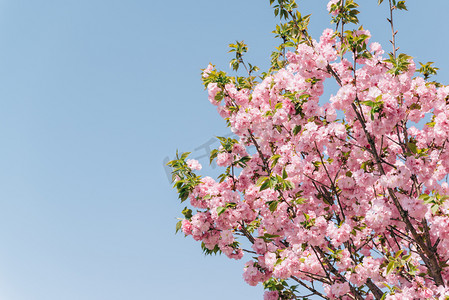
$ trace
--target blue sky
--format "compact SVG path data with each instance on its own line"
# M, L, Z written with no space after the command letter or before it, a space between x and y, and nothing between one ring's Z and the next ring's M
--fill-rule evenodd
M249 287L242 280L242 262L230 261L224 257L204 257L197 243L173 232L182 208L167 179L162 161L177 151L194 151L215 136L228 134L227 129L208 100L200 80L200 70L210 62L228 71L227 44L243 39L249 46L248 60L264 68L268 66L268 58L274 43L271 32L276 21L267 0L190 1L98 0L0 0L0 200L0 299L19 300L214 299L261 299L262 289ZM449 1L427 2L410 0L409 12L398 15L398 41L402 51L422 61L435 61L440 70L438 80L449 82L449 66L446 13L449 9ZM361 0L361 21L388 50L389 29L386 20L386 7L377 8L375 0ZM316 38L328 24L329 18L325 9L326 1L302 0L300 4L305 13L312 13L311 31ZM205 167L203 174L216 173L217 169Z

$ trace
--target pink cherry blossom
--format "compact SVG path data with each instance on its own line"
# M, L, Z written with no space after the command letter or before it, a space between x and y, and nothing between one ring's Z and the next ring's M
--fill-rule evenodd
M347 1L331 0L326 7L338 25L337 30L325 29L318 41L301 31L297 41L273 60L272 69L259 79L249 74L248 78L218 75L210 63L202 75L210 100L236 137L230 140L220 139L222 145L215 149L212 157L223 172L216 179L194 173L202 167L197 160L182 158L173 162L175 183L182 201L189 199L191 210L184 210L181 231L201 243L204 253L221 253L232 259L246 259L242 277L251 287L263 283L266 289L264 299L287 299L297 292L291 286L298 283L312 295L329 299L447 299L449 280L449 185L446 181L449 174L449 87L429 80L415 73L417 67L412 58L396 51L390 55L376 42L371 42L371 33L362 27L351 28L341 19L350 7L342 7ZM335 87L331 96L322 102L325 88L331 80Z

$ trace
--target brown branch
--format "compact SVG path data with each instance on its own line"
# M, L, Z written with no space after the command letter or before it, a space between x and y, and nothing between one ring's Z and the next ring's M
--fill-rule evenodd
M245 227L243 220L242 223L238 223L241 227L243 229L239 230L246 236L244 237L247 237L249 241L253 244L255 243L255 238L249 233Z
M393 12L394 6L393 8L392 2L393 1L389 0L390 12L390 18L386 20L388 20L391 26L392 35L392 39L390 42L392 43L393 49L393 55L395 59L396 57L396 50L400 49L398 48L396 48L396 44L395 37L397 33L398 32L394 30L393 16Z
M312 249L314 249L318 252L320 253L321 257L325 260L326 264L331 272L344 282L348 282L351 292L356 299L359 300L363 300L363 298L360 294L356 289L355 287L351 285L343 275L332 265L325 255L325 254L321 248L317 247L312 247Z
M402 207L393 189L388 187L388 193L395 206L398 210L402 220L405 224L407 229L412 235L415 242L419 247L417 247L421 257L425 263L431 274L431 276L437 285L441 285L445 286L445 284L441 274L442 270L440 266L436 251L436 250L427 246L425 241L421 235L417 231L412 224L407 211ZM365 123L354 103L350 104L357 115L357 119L360 123L371 148L369 152L372 154L375 160L379 171L381 175L386 175L385 171L382 165L382 160L379 156L376 149L375 140L367 130ZM356 101L360 101L357 98Z
M304 287L310 291L315 295L322 297L324 299L331 299L329 298L312 287L311 287L307 285L295 276L291 276L291 278Z
M373 294L376 299L376 300L380 300L382 298L383 294L382 290L373 283L371 279L367 279L366 284L370 290Z
M315 145L315 148L318 153L321 162L330 181L332 189L336 196L343 219L344 220L345 220L345 216L341 202L339 198L339 194L338 193L335 185L330 175L324 162L320 152L318 149L318 147L316 141L314 141Z
M270 169L267 161L261 150L259 145L256 140L254 136L251 132L249 128L248 131L248 132L252 141L255 146L258 153L263 162L263 167L262 167L265 172L267 172L268 176L272 175L271 174L271 170Z

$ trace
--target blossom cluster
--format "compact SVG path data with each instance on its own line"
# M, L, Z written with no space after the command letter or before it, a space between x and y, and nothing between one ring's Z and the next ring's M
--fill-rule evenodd
M353 37L361 37L366 55L353 51L351 56L345 55L341 41L332 29L325 29L319 40L299 44L293 51L286 53L286 65L267 76L259 83L243 88L235 81L219 82L219 72L211 65L203 72L203 80L207 80L209 99L240 139L232 141L224 141L214 157L218 165L228 170L220 180L202 176L189 190L188 198L195 213L182 220L182 232L203 243L206 250L220 251L230 258L241 259L245 250L252 253L244 269L243 278L251 286L275 280L282 282L289 280L304 283L317 296L328 299L383 299L444 299L448 294L449 270L446 264L449 258L449 186L446 181L449 173L449 88L415 75L416 67L412 58L406 58L406 65L398 72L393 72L396 65L389 60L380 44L370 41L370 32L361 28L352 32ZM320 104L325 82L334 79L340 86L326 104ZM265 294L265 299L289 298L285 288L270 288ZM187 160L189 171L202 169L197 161ZM321 282L322 290L311 287L313 282ZM329 1L328 10L339 1ZM249 154L249 146L257 149Z

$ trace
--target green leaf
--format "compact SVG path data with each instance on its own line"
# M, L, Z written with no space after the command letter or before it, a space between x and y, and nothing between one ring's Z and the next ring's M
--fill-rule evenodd
M182 220L179 220L176 225L176 232L174 233L178 233L179 229L180 231L182 227Z
M281 236L279 235L274 235L266 233L265 233L263 237L271 239L273 238L277 238Z
M274 265L275 266L276 266L282 263L284 259L279 258L279 260L278 258Z
M407 142L408 149L409 148L412 152L412 153L416 154L418 153L418 149L416 145L416 143L411 142Z
M213 149L210 154L210 164L212 163L214 159L218 156L218 151L217 149Z
M182 212L182 213L185 217L185 218L190 220L192 217L192 210L187 208L188 207L185 207Z
M293 130L293 135L296 136L301 130L302 129L301 125L296 125Z
M217 207L217 212L218 216L219 216L225 212L226 210L226 208L224 207Z
M243 168L244 167L248 164L246 163L251 160L251 157L247 156L242 157L238 162L237 162L239 166Z
M275 211L276 211L279 201L270 201L269 208L269 210L273 213Z
M307 199L301 197L294 200L295 205L296 204L300 205L306 203Z
M181 158L179 159L184 160L188 157L189 154L190 156L191 152L186 152L181 154Z
M419 110L421 109L421 105L417 104L419 103L414 103L410 106L410 110L415 110L415 109Z
M404 250L398 250L400 251L396 252L395 257L396 258L397 258L402 254Z
M419 197L419 199L421 199L425 201L427 201L430 197L430 195L423 193L425 194L421 194Z
M398 1L396 5L396 8L400 10L407 10L407 8L405 4L405 1Z
M370 100L366 101L359 102L362 104L370 107L374 107L376 104L377 103Z
M284 182L285 186L285 190L290 190L294 188L294 186L292 182L285 180Z
M259 177L256 183L256 187L257 186L263 185L261 184L269 177L263 176L261 177Z
M439 209L439 205L437 204L435 204L431 206L431 210L433 214L437 214L436 213Z
M270 178L267 178L263 184L261 185L260 190L261 191L263 191L264 190L272 187L272 183Z
M388 265L386 270L386 274L389 275L391 272L394 266L394 261L391 261Z
M282 155L277 154L275 155L274 155L270 158L272 161L272 167L274 167L276 165L278 161L281 156Z
M227 203L225 207L225 208L229 208L233 209L238 205L236 203L230 202L232 203Z

